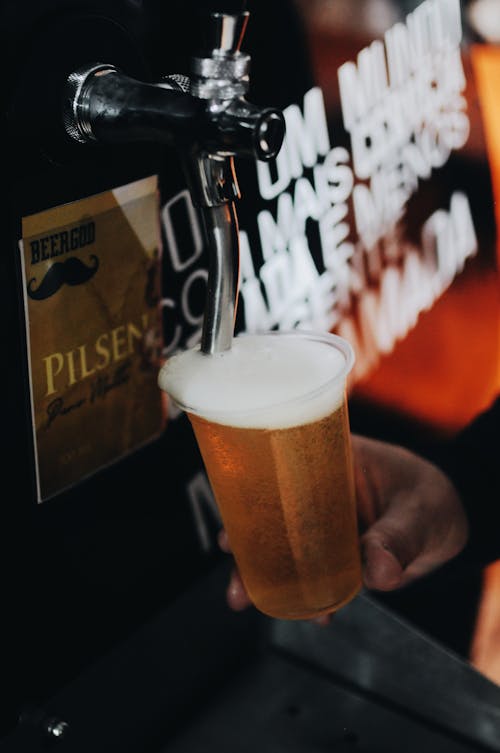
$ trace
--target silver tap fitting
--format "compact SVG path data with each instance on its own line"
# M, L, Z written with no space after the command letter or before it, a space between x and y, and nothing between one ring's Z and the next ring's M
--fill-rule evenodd
M212 42L209 46L206 54L192 58L191 67L192 76L191 83L191 93L197 98L218 102L236 99L243 96L247 93L249 86L250 56L242 53L240 47L247 25L249 17L249 12L244 12L235 16L219 13L213 13L210 17L210 29Z
M234 156L245 156L267 161L276 156L283 142L285 127L283 114L275 109L255 106L244 99L249 87L250 57L239 50L249 18L248 11L238 14L211 13L206 24L207 42L201 53L192 58L190 76L171 75L154 84L138 81L125 75L111 64L94 63L72 73L67 80L63 118L67 135L81 143L95 141L100 142L155 141L175 146L180 151L193 202L201 210L209 253L207 298L201 346L202 352L209 354L229 349L232 343L238 291L239 235L235 201L241 197L234 164Z

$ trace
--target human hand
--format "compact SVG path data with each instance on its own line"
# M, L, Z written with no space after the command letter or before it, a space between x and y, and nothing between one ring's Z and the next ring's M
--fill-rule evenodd
M352 441L364 584L369 590L389 591L405 586L440 566L458 554L465 545L468 534L467 519L458 495L452 483L440 469L425 459L399 446L359 436L353 434ZM251 603L238 571L233 569L227 591L227 602L234 611L244 610ZM219 537L219 545L226 552L230 551L229 542L223 530Z
M449 478L435 465L403 447L355 435L353 435L353 448L358 516L361 538L364 585L371 590L390 591L404 586L429 573L457 555L464 547L468 537L467 518L458 494Z

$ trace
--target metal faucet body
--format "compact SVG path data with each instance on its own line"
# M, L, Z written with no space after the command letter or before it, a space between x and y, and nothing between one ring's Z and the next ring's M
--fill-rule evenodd
M250 57L239 50L249 17L247 12L234 15L212 13L207 24L208 43L199 56L192 58L190 76L168 76L158 83L144 83L127 77L113 66L99 63L72 73L68 80L65 100L64 121L67 133L79 142L93 141L112 142L139 140L156 141L174 146L181 151L183 165L192 199L201 212L209 255L208 285L201 343L202 353L211 354L231 349L238 293L239 257L239 236L236 201L241 198L234 163L234 156L246 156L266 161L275 157L281 146L285 131L283 115L277 109L256 107L245 99L249 84Z

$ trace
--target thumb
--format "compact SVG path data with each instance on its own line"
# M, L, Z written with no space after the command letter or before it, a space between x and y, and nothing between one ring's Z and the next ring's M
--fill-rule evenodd
M365 586L371 590L389 591L397 588L402 585L403 572L403 567L395 555L388 546L376 538L365 535L361 542L361 546L363 565L363 578Z
M363 535L361 542L361 548L363 563L363 575L365 586L372 590L389 591L405 585L411 578L406 571L408 567L417 562L425 547L425 539L420 522L411 514L402 515L396 506L388 511Z

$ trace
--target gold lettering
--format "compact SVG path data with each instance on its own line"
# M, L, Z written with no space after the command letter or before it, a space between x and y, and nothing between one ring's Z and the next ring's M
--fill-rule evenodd
M58 352L56 352L43 359L45 363L47 387L46 396L53 395L56 391L54 383L54 378L60 374L63 368L64 362L64 358L62 354Z
M127 357L129 351L126 333L126 328L124 324L111 331L113 359L114 362L120 361Z
M107 346L109 338L109 333L103 333L97 338L95 348L97 355L102 357L102 361L98 361L96 364L96 369L101 370L105 368L109 365L111 356L109 349Z
M83 345L79 347L80 354L81 376L81 380L82 380L95 373L95 369L93 368L89 369L87 365L87 345Z
M67 351L66 355L68 370L69 379L68 380L68 385L74 385L77 381L75 373L76 372L75 368L74 355L76 351Z
M57 377L64 376L68 380L64 383L64 387L73 385L100 371L105 369L113 363L121 361L133 354L136 342L141 341L148 329L149 323L148 314L142 314L139 326L133 322L121 325L110 331L103 332L98 336L93 345L84 344L64 353L56 352L42 359L45 365L47 389L46 397L58 392L62 387L56 385Z

